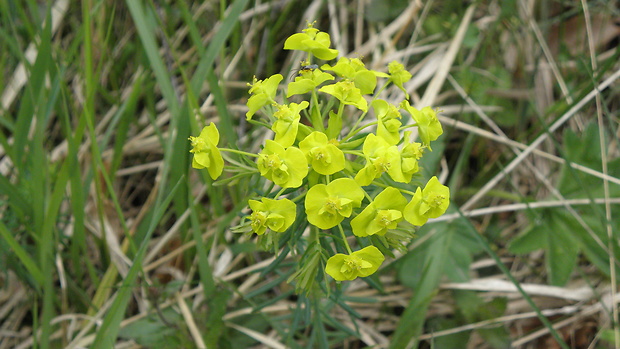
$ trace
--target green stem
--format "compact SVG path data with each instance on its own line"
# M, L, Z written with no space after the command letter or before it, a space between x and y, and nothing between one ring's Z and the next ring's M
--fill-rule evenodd
M247 121L251 124L258 125L265 127L269 129L271 129L271 126L269 124L256 120L251 119Z
M374 122L369 123L357 129L352 130L349 134L348 136L347 134L347 139L354 136L365 128L366 128L370 126L377 125L378 123L378 121L374 121Z
M282 188L277 194L275 197L275 198L279 198L284 192L287 188Z
M363 127L359 129L356 129L359 124L363 119L367 113L368 112L363 112L354 125L349 133L343 140L344 141L345 141L352 137L363 129ZM378 91L374 93L372 100L370 104L371 105L377 98L384 89L389 85L390 81L388 80ZM367 126L376 124L376 122L368 125Z
M363 152L354 150L342 150L343 153L348 154L356 155L357 156L362 157L364 156Z
M313 127L317 130L323 132L325 131L324 126L322 115L319 109L318 98L316 89L313 89L311 93L311 104L312 106L310 112L310 117Z
M217 148L221 151L225 152L229 152L237 154L242 155L253 157L259 157L259 155L257 154L246 152L239 150L227 148Z
M352 250L348 243L347 238L345 234L341 224L338 224L338 227L343 241L348 252L348 254L352 254Z
M398 187L394 187L377 181L373 181L372 184L373 185L384 188L391 187L398 189L401 193L404 193L413 196L415 193L411 191L403 189Z
M400 131L404 130L408 128L416 127L419 125L416 123L414 124L410 124L403 126L400 127L399 130Z

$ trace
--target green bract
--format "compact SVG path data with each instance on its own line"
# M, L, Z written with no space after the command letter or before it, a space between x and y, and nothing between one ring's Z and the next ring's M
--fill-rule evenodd
M352 105L365 112L368 110L367 102L363 97L359 88L357 88L353 82L344 80L331 85L324 86L319 89L320 93L321 92L327 93L339 99L341 103L345 104Z
M210 125L204 127L198 137L194 137L190 136L189 139L193 148L189 151L194 154L192 162L192 167L198 169L208 168L207 169L211 178L215 180L222 174L224 163L221 153L217 147L219 140L219 132L215 124L210 123Z
M365 186L370 184L375 179L380 177L382 173L387 172L394 181L401 182L405 182L401 167L401 162L400 153L397 147L388 143L382 138L378 137L373 134L369 134L366 138L363 147L363 153L366 159L366 166L356 174L355 179L360 185Z
M407 204L407 200L402 195L398 189L391 187L387 187L379 194L375 198L360 214L351 221L351 225L354 235L362 237L376 234L384 236L388 229L394 229L399 222L403 220L403 210Z
M341 254L337 254L328 259L325 271L333 278L338 281L353 280L359 277L365 277L375 273L383 262L385 258L381 252L374 246L368 246L358 251L354 252L349 255Z
M373 107L378 122L377 127L377 135L385 140L388 144L393 145L397 144L401 138L399 129L402 124L399 119L402 117L397 107L383 100L378 99L372 102L371 106Z
M253 211L249 218L252 230L259 235L265 234L266 228L276 232L284 232L290 227L295 220L296 216L296 205L290 199L284 199L276 200L268 198L262 198L261 201L251 200L248 201L250 207Z
M373 72L365 68L365 66L361 60L357 58L351 59L342 56L333 67L326 64L321 67L321 69L334 71L338 75L354 82L354 85L359 88L362 94L369 94L373 93L377 83L377 77Z
M403 85L403 84L411 79L412 75L406 70L402 64L396 61L394 61L388 64L389 77L390 82L391 81L405 93L407 99L409 99L409 95Z
M276 94L278 85L283 78L281 74L276 74L265 80L257 80L255 76L252 84L247 84L251 87L249 92L252 96L248 100L247 105L249 110L246 114L246 118L249 120L259 109L268 104L275 104L274 98Z
M424 107L421 111L414 107L409 105L409 102L405 100L400 104L400 108L405 109L412 117L416 123L418 128L418 132L423 144L431 150L430 142L435 140L444 132L435 112L429 107Z
M312 167L318 174L329 175L335 173L344 169L345 165L345 160L344 153L333 144L329 142L327 136L323 133L318 131L314 131L298 144L300 148L306 156Z
M330 49L331 42L329 34L324 32L320 32L318 29L314 28L310 25L307 29L303 29L304 33L300 33L294 34L287 39L284 44L284 49L291 50L301 50L312 54L317 58L324 60L330 60L336 58L338 54L338 51L334 49Z
M429 218L436 218L442 215L447 209L449 205L450 195L449 188L441 184L435 175L428 182L423 190L418 187L410 203L404 208L404 216L406 220L412 224L420 226L426 223Z
M285 148L293 145L297 135L301 110L306 109L309 104L307 101L303 101L299 104L295 103L291 103L288 105L278 105L278 111L273 115L277 120L272 124L272 129L275 133L275 141L277 142Z
M264 177L272 181L276 184L284 188L296 188L300 186L308 172L308 164L305 156L301 150L294 147L290 147L286 149L281 145L276 142L271 140L267 140L264 149L259 155L257 163L259 171Z
M412 143L410 142L411 136L411 131L406 131L404 137L403 147L401 151L401 169L406 182L410 182L413 175L419 171L418 160L423 156L423 151L422 144L416 142Z
M364 197L364 192L358 184L354 180L347 178L341 178L333 181L327 185L323 184L319 184L315 185L307 192L305 200L305 208L308 220L312 224L322 229L329 229L337 225L346 217L351 215L353 208L359 207Z
M302 71L300 76L296 77L294 82L292 82L288 85L287 94L287 98L288 98L294 95L307 93L311 91L324 82L330 80L334 80L334 78L331 74L324 72L319 69L315 69L308 71Z

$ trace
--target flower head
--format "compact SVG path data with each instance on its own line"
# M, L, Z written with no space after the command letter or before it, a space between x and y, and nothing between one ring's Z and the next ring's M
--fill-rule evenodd
M322 132L314 131L298 144L300 148L306 156L313 169L319 174L328 175L335 173L344 169L345 165L345 160L344 153L337 147L333 144L329 142L327 136Z
M322 184L317 184L312 187L306 195L305 202L305 208L308 220L312 224L322 229L329 229L337 225L346 217L351 215L353 208L360 206L364 196L364 192L360 186L353 180L348 178L342 178L332 181L328 185Z
M354 82L355 86L360 89L362 94L372 94L376 86L377 80L376 74L367 69L362 61L358 58L350 59L342 56L334 66L331 66L326 64L321 67L324 70L330 70L347 79Z
M418 160L422 157L424 148L423 148L421 143L413 142L410 141L411 137L411 131L406 131L403 138L404 138L403 146L401 152L401 169L406 183L410 182L413 175L419 171Z
M292 147L285 148L277 142L270 140L266 140L265 146L263 150L259 155L257 163L260 174L283 188L296 188L300 186L308 172L308 164L305 156L299 148Z
M393 145L397 144L400 140L400 134L399 129L402 124L399 119L402 117L397 107L385 101L385 100L378 99L373 101L371 105L373 108L378 121L377 130L377 135L385 140L388 144Z
M257 80L256 76L253 79L253 83L248 85L250 88L249 92L252 96L248 100L247 105L249 110L246 114L246 118L249 120L259 109L268 104L275 104L274 98L277 91L278 84L282 81L283 77L281 74L276 74L264 80Z
M395 85L405 93L407 100L409 96L406 90L403 85L403 84L411 79L412 74L407 71L402 64L396 61L394 61L388 64L389 78Z
M331 74L324 72L319 69L313 69L308 71L301 71L299 76L296 77L294 82L288 83L287 94L287 98L299 94L303 94L311 91L318 86L324 82L330 80L334 80L334 78Z
M365 112L368 110L367 102L363 97L359 88L356 87L354 83L350 81L345 80L339 82L321 87L319 90L321 92L327 93L339 99L341 103L345 104L352 105Z
M449 205L450 193L448 187L441 184L435 175L428 182L423 190L418 187L411 201L406 206L404 209L404 216L406 220L412 224L421 226L427 222L429 218L436 218L442 215L447 209Z
M274 116L277 120L273 123L272 128L276 135L274 140L285 148L293 145L297 135L301 110L305 109L309 106L309 102L303 101L299 104L295 103L291 103L288 105L278 105L278 111L274 113Z
M363 152L366 159L366 166L356 174L355 179L362 186L368 185L375 179L380 177L382 173L387 172L394 181L401 182L405 182L401 167L400 153L397 147L386 142L383 138L375 136L374 134L367 134L363 147Z
M403 220L403 210L407 204L407 200L402 195L399 190L393 187L387 187L379 194L375 198L360 214L351 221L351 225L354 235L362 237L376 234L384 236L388 229L394 229L399 222Z
M359 277L365 277L374 274L383 262L385 258L381 252L374 246L369 246L354 252L349 255L341 254L337 254L328 259L325 271L333 278L338 281L353 280Z
M250 216L250 225L253 231L259 235L261 235L265 233L267 229L277 232L283 232L290 227L295 220L296 216L296 205L290 199L284 199L276 200L268 198L262 198L261 201L249 200L249 205L253 212Z
M221 174L224 166L224 162L220 151L217 147L219 140L219 132L214 124L210 122L210 125L204 127L198 137L194 137L190 136L189 139L193 148L189 151L194 154L192 162L192 167L198 169L207 168L210 176L213 180L217 179Z
M331 42L329 34L312 27L310 23L307 28L303 30L303 33L298 33L294 34L287 39L284 44L284 49L289 50L301 50L312 54L316 57L323 60L330 60L336 58L338 54L338 51L334 49L330 49Z
M408 101L404 100L400 105L400 108L405 109L412 117L417 124L419 135L422 143L432 151L430 144L430 142L435 140L444 132L435 112L429 107L424 107L421 111L410 105Z

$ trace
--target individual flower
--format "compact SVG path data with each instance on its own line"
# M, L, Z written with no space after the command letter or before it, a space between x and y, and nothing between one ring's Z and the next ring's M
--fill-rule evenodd
M193 148L189 151L194 154L192 162L192 168L201 169L207 168L210 176L213 180L217 179L221 174L224 166L224 162L220 151L217 147L219 140L219 131L214 123L210 123L210 125L203 128L199 136L197 137L190 136L189 139Z
M344 153L337 147L333 144L329 142L327 136L322 132L314 131L298 144L300 148L306 156L313 169L319 174L328 175L335 173L344 169L345 165L345 160Z
M413 175L419 171L418 161L422 157L423 153L423 148L421 143L413 142L410 141L411 137L411 131L406 131L404 135L404 141L403 146L401 152L401 169L406 183L410 182Z
M356 174L355 179L360 185L364 186L368 185L375 179L380 177L382 173L387 172L394 181L405 183L405 178L402 174L400 153L397 147L386 142L383 138L375 136L374 134L368 134L363 145L363 153L366 159L366 166Z
M300 76L297 76L294 81L288 84L287 93L287 98L288 98L294 95L308 93L321 84L325 81L334 80L334 78L331 74L324 72L319 69L313 69L311 70L304 70L300 71Z
M327 184L317 184L310 188L306 195L305 202L305 209L308 221L321 229L329 229L337 225L346 217L351 215L353 208L359 207L364 197L364 192L360 186L353 180L348 178L339 178Z
M266 105L275 103L274 98L277 91L278 84L282 81L283 77L281 74L276 74L264 80L257 80L256 76L253 79L253 83L247 85L251 87L249 91L251 95L247 103L249 110L246 114L246 119L250 119L259 109Z
M270 140L266 140L265 146L263 150L259 155L257 163L260 174L283 188L296 188L300 186L308 172L308 164L305 156L300 149L293 147L285 148L277 142Z
M414 225L421 226L425 224L429 218L436 218L442 215L447 209L449 205L450 193L448 187L443 185L438 181L437 177L433 176L428 182L423 190L418 187L411 201L407 205L404 210L404 216L407 221Z
M277 232L284 232L292 225L296 217L296 207L295 203L288 199L282 199L278 200L267 198L262 198L261 201L251 200L248 201L250 207L253 211L249 218L252 230L259 235L261 235L265 233L267 229Z
M403 84L411 79L412 74L407 71L402 64L396 61L392 61L392 62L388 64L389 80L395 84L395 85L405 93L407 100L409 96L406 90L403 85Z
M374 246L369 246L354 252L349 255L341 254L336 254L328 259L325 270L327 274L328 274L337 281L353 280L359 277L365 277L371 275L376 272L385 259L382 253Z
M331 42L329 34L312 27L312 24L309 24L308 28L304 29L302 33L298 33L294 34L287 39L284 44L284 49L289 50L301 50L312 54L316 57L323 60L330 60L336 58L338 54L338 51L334 49L330 49Z
M362 94L371 94L374 92L377 82L377 76L371 71L367 69L362 61L358 58L350 59L342 56L334 66L326 64L321 67L324 70L330 70L341 76L354 82L354 85L359 88Z
M384 235L388 229L394 229L399 222L403 220L403 210L407 204L406 198L401 194L399 190L393 187L387 187L379 194L375 198L358 216L351 220L351 225L354 235L362 237L373 235Z
M276 119L272 126L272 129L275 133L275 141L280 144L285 148L293 145L297 135L301 110L306 109L309 105L308 101L303 101L299 104L295 103L291 103L288 105L278 105L278 111L273 114Z
M400 134L399 129L402 124L399 119L402 117L397 107L384 100L378 99L373 101L371 105L373 108L378 121L377 128L377 135L385 140L388 144L393 145L397 144L400 140Z
M431 150L430 142L435 140L444 132L441 125L434 110L429 107L425 107L421 110L411 106L407 100L405 100L400 104L400 108L405 109L412 117L416 123L418 128L418 132L423 144Z
M345 104L352 105L365 112L368 110L367 102L363 97L359 88L355 87L355 84L351 81L343 80L345 81L340 81L334 84L327 85L320 88L319 91L329 94L339 99L341 103Z

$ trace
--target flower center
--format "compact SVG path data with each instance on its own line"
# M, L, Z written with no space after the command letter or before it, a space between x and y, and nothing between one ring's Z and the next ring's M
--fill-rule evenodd
M323 212L325 212L331 215L335 215L340 209L340 203L338 198L331 197L327 199L327 200L323 207Z
M341 269L341 272L346 275L357 274L363 269L372 267L371 263L357 256L353 255L349 255L348 257L344 259L344 262Z
M428 194L425 199L424 201L431 207L436 208L440 207L445 199L443 195L433 192L429 194Z
M193 149L189 151L192 153L196 153L205 152L208 150L208 146L204 139L197 137L190 136L189 139L193 148Z
M321 162L323 164L327 166L332 163L331 162L331 157L323 148L319 147L314 147L316 148L311 149L310 153L312 157L315 161Z
M267 217L264 212L258 212L253 212L250 217L251 223L252 228L256 231L257 231L266 224Z
M400 211L396 210L379 210L377 213L375 220L377 223L379 225L386 228L394 228L390 226L392 226L396 223L398 223L396 221L402 217L402 213Z

